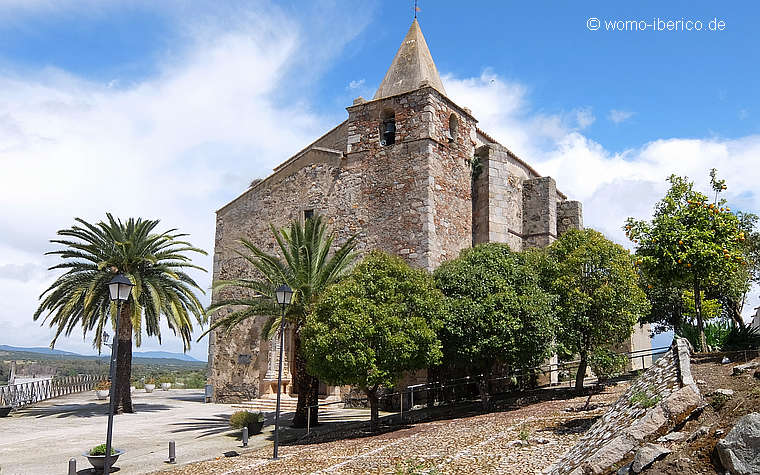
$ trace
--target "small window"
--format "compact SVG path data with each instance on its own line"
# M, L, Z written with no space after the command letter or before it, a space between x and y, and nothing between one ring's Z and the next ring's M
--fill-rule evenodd
M314 210L312 209L307 209L303 211L304 215L304 219L305 221L311 219L314 215Z
M396 125L395 120L395 116L394 111L391 110L383 112L382 121L380 127L380 141L383 146L393 145L395 142Z
M457 138L458 134L458 119L456 115L452 113L449 118L449 125L448 123L449 128L447 136L449 142L455 142Z

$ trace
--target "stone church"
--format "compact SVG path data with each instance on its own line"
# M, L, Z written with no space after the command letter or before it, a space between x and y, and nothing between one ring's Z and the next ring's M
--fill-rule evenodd
M379 249L402 257L412 265L432 271L444 261L458 256L461 250L483 242L505 242L515 251L532 246L547 246L567 229L583 226L581 202L569 200L557 187L554 178L542 176L523 160L478 127L478 121L466 104L457 104L448 97L418 23L415 19L372 100L358 98L347 109L347 119L276 167L267 178L253 183L244 193L217 211L213 280L239 277L251 271L234 251L241 236L270 251L276 247L268 225L283 227L293 220L320 214L327 219L339 245L352 235L358 235L358 251ZM266 397L276 391L278 342L261 340L260 331L266 317L238 326L230 338L212 331L209 343L209 382L214 388L214 400L226 402ZM323 386L320 390L325 397L339 397L341 388ZM285 359L292 361L292 344L286 338ZM291 377L285 361L285 380L289 384Z

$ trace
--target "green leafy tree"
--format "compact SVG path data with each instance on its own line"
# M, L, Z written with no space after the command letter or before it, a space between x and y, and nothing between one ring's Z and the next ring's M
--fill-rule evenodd
M428 367L439 363L441 356L440 343L436 335L439 324L437 318L441 311L442 295L435 288L433 278L423 270L413 269L399 258L375 251L366 256L348 277L326 291L307 320L303 335L309 370L332 384L341 385L348 384L357 386L367 394L371 408L371 427L374 432L378 427L378 391L380 387L394 386L404 372Z
M539 261L543 257L539 251L531 250L520 253L512 252L507 244L489 242L463 251L458 258L444 263L434 273L436 284L446 297L446 310L442 315L443 324L439 334L443 346L444 360L448 366L462 369L471 374L484 374L479 387L483 404L487 405L489 397L488 382L495 365L505 366L513 372L540 365L551 353L556 323L555 306L556 296L542 289Z
M280 329L281 312L275 298L275 289L284 283L290 286L295 293L285 315L286 325L293 330L295 361L293 368L294 387L298 395L297 409L293 421L294 427L306 427L308 407L318 404L319 380L307 372L306 363L303 355L301 332L307 316L320 296L328 286L337 282L347 271L355 258L355 237L350 238L331 254L334 238L321 216L316 215L302 223L298 220L293 221L288 228L277 230L271 226L271 231L279 249L279 255L264 251L245 238L240 240L244 250L236 252L249 263L254 275L250 278L244 277L216 281L213 286L214 291L228 288L236 290L238 296L219 299L208 308L209 314L215 316L209 330L220 329L230 333L239 323L258 316L269 316L262 333L263 337L269 339ZM318 423L318 410L311 410L312 425Z
M79 325L85 337L88 332L94 332L94 345L99 351L102 347L104 330L108 325L115 326L117 307L110 299L108 284L116 272L122 272L134 285L129 299L120 307L117 360L116 412L134 412L130 392L132 360L132 338L140 347L143 328L148 336L156 336L161 342L160 323L162 315L170 329L182 339L185 351L190 348L194 320L202 325L206 323L206 314L194 291L204 292L184 270L191 268L206 271L191 262L188 252L207 254L183 239L187 235L178 233L173 229L158 233L154 231L160 220L129 219L124 223L107 213L107 220L92 224L77 217L74 227L57 231L61 239L50 240L64 248L46 253L59 256L64 261L49 270L64 269L64 273L40 296L41 302L34 316L34 321L45 315L42 322L58 329L51 343L51 349L61 334L68 336Z
M590 355L597 348L618 345L631 335L635 323L649 311L649 302L640 286L639 277L629 252L621 246L610 241L597 231L590 229L568 231L546 249L554 263L549 272L549 280L553 292L559 296L558 311L560 326L557 339L566 349L581 357L576 378L576 389L581 391Z
M694 190L693 183L686 178L672 175L668 178L671 186L665 196L657 205L651 222L629 218L625 227L628 236L636 246L636 253L649 285L691 291L694 300L693 307L698 329L701 348L706 348L702 296L706 293L710 295L723 295L735 300L746 292L747 286L745 233L741 228L739 218L726 207L725 199L718 199L720 193L726 189L725 181L717 178L715 169L710 172L712 188L715 192L715 199L711 203L706 195Z

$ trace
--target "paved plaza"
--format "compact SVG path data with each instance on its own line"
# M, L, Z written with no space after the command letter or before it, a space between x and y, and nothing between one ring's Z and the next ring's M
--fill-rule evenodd
M247 449L242 449L238 431L231 430L228 424L229 417L236 409L229 405L203 403L203 392L199 390L185 390L155 391L149 394L139 389L133 395L136 413L115 416L114 447L127 451L116 464L122 474L150 473L167 467L168 442L173 439L176 443L177 460L181 464L220 457L233 451L242 453L272 445L273 413L267 413L267 420L263 433L252 437ZM79 474L90 473L90 465L82 454L91 447L104 442L107 424L107 401L96 400L94 390L45 401L15 412L9 417L0 419L0 474L66 474L69 458L76 458ZM335 421L367 420L368 411L333 409L324 413L324 422ZM305 432L288 428L293 413L284 415L283 440L291 440ZM319 426L322 431L329 427L330 423Z

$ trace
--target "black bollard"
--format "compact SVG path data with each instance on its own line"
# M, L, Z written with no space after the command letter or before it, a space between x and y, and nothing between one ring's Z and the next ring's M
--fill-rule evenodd
M175 464L176 462L176 448L175 441L171 440L173 441L169 441L169 463L171 464Z
M68 463L68 475L77 475L76 460L75 458L71 458Z
M249 436L248 431L248 427L246 426L242 428L242 441L243 447L247 447L248 445L248 438Z

